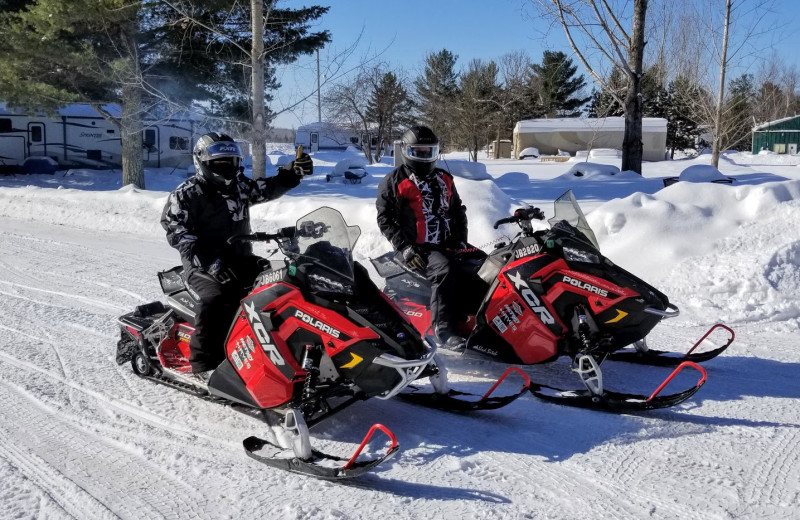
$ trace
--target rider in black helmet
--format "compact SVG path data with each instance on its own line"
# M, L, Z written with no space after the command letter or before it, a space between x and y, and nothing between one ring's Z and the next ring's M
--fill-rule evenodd
M190 341L190 361L193 373L200 374L201 381L207 381L211 371L225 359L224 339L239 302L261 269L262 259L253 255L251 243L244 242L227 243L227 239L234 235L251 233L249 209L251 205L278 198L299 184L302 177L313 173L313 164L308 154L303 154L291 163L279 170L276 176L254 180L244 176L241 164L243 156L239 145L228 135L213 132L200 136L192 152L196 174L179 185L169 196L162 214L161 223L166 232L168 242L180 252L186 283L199 297L200 305L196 311L195 330Z
M243 158L239 145L226 135L213 132L204 135L199 138L193 150L193 161L196 173L205 183L224 191L231 190L235 186L234 181L240 169L240 165Z
M412 126L402 136L402 165L391 172L380 183L376 202L378 226L408 267L426 276L431 282L432 292L430 305L435 336L440 345L452 349L462 348L465 342L458 329L459 318L457 309L461 298L459 284L468 274L456 257L456 251L467 247L467 225L466 210L457 191L451 173L437 167L439 152L439 139L431 129L425 126Z

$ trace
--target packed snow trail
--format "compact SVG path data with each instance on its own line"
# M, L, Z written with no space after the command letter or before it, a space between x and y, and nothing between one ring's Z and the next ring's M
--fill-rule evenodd
M361 402L311 430L317 446L325 452L349 454L369 426L378 421L393 429L402 450L390 463L348 485L335 484L267 468L247 458L240 445L243 437L261 434L262 424L252 418L135 377L128 366L115 365L116 317L160 296L156 272L175 265L178 257L158 233L125 233L125 227L101 233L43 222L17 221L3 216L0 220L0 420L0 508L12 518L304 518L576 518L594 514L622 518L792 518L800 511L800 420L796 318L789 303L794 253L789 229L775 230L776 221L753 221L698 256L673 264L674 271L641 273L682 308L682 317L659 324L648 339L654 349L688 348L721 313L731 315L738 339L722 356L706 364L710 381L684 406L638 415L614 415L547 404L526 396L503 409L472 414L448 414L394 400ZM447 356L451 376L460 387L480 395L506 366L471 357ZM609 389L650 392L667 370L611 362L603 367ZM564 361L524 369L538 382L580 384ZM741 308L738 301L746 292L745 277L760 273L753 286L775 291L764 307ZM705 281L714 276L712 285L730 289L711 305ZM797 209L782 205L786 222L795 222ZM695 272L689 287L682 278Z

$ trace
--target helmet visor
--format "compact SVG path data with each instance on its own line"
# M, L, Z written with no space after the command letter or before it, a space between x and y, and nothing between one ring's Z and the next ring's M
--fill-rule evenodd
M409 158L425 162L432 162L437 160L439 153L439 149L438 145L419 145L416 144L412 145L406 145L404 149L404 155Z
M202 161L209 161L213 159L234 157L240 160L243 157L241 149L237 143L232 141L218 141L210 144L201 151L199 159Z

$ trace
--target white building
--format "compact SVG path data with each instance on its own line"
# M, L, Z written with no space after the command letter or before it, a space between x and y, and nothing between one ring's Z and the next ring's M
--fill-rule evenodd
M609 148L622 149L625 123L624 117L609 117L607 118L565 118L524 120L517 122L513 131L513 157L518 158L522 150L529 147L535 147L544 155L556 155L561 151L573 153L594 148ZM667 121L662 118L643 118L642 127L643 159L649 161L660 161L665 159L666 147Z

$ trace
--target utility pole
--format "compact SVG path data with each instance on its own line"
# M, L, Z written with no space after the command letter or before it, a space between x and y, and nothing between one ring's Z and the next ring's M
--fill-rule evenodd
M321 106L320 83L320 65L319 50L317 47L316 51L317 71L317 94L318 116L318 122L321 122Z

